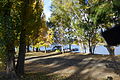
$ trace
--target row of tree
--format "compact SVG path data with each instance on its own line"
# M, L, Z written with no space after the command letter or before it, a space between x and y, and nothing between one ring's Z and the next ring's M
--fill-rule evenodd
M76 43L80 45L85 51L86 53L86 49L88 46L90 54L94 54L95 49L98 44L101 43L105 43L105 42L101 36L101 30L105 30L111 27L112 27L112 25L119 23L120 15L119 7L120 3L119 0L56 0L52 0L52 5L51 7L52 15L50 19L50 22L54 24L53 27L53 28L55 32L55 40L61 44L69 44ZM109 49L111 48L107 46L108 50ZM60 41L57 41L58 40Z
M44 3L43 5L43 0L0 0L0 57L1 61L5 64L6 70L8 77L8 79L15 80L17 79L15 78L22 77L20 76L24 75L24 64L25 60L26 46L28 51L29 51L29 46L32 45L32 46L37 48L41 46L41 45L48 46L51 42L52 44L53 31L47 27L44 12L43 14L43 9ZM15 48L19 48L19 50L18 57L15 58ZM16 60L18 61L15 61Z
M1 0L0 3L0 59L5 63L7 74L8 74L8 78L12 80L17 80L14 78L21 77L24 73L24 63L25 59L26 47L26 45L29 52L29 46L31 45L37 49L38 51L38 47L42 46L46 47L54 42L57 43L64 45L69 44L69 48L71 49L71 44L76 43L82 46L86 53L86 47L89 47L89 52L94 55L94 51L97 44L102 43L104 42L100 34L101 29L106 29L110 27L114 24L115 24L119 23L120 17L120 13L119 8L120 10L120 4L119 0L52 0L52 4L51 8L52 12L52 15L48 24L51 29L48 28L46 24L44 12L43 14L43 9L44 3L43 5L43 0ZM15 65L15 48L19 47L19 51L16 63ZM107 47L110 52L110 47ZM62 50L63 52L63 47Z

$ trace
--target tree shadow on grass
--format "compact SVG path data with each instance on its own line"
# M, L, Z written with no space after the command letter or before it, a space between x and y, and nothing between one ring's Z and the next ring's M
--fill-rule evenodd
M49 80L50 78L50 76L48 76L44 73L39 73L41 72L37 73L28 73L24 75L21 79L22 80Z
M113 56L115 57L110 57L111 59L112 60L108 62L106 66L108 68L114 69L114 72L120 76L120 61L118 61L120 58L120 57L117 57ZM118 60L117 61L117 59L118 59Z
M116 71L114 64L114 61L112 61L109 59L107 60L93 60L89 61L85 66L84 64L84 67L78 69L75 73L68 77L63 80L119 80L120 78L120 72L119 74L117 69ZM116 63L117 63L120 68L120 62L117 61ZM101 70L99 73L99 69L101 68ZM113 71L116 75L113 74L112 76ZM80 66L79 64L78 67ZM107 79L110 78L112 79ZM105 67L107 68L104 68ZM105 69L102 69L103 68Z
M24 60L36 59L37 58L48 57L58 55L62 54L60 53L57 53L53 54L49 54L44 56L40 56L27 58Z
M89 56L85 56L83 55L79 56L75 55L77 56L71 56L59 57L47 58L43 59L39 59L34 61L29 64L26 64L26 66L30 67L28 68L38 69L38 71L40 66L38 65L46 65L42 68L50 69L50 72L48 69L48 73L52 73L57 71L65 69L71 66L76 66L78 63L82 61L82 59L83 59ZM34 67L30 65L36 65ZM52 65L52 67L49 67L49 65ZM46 69L45 71L47 71ZM79 58L80 57L82 58Z
M93 58L92 57L91 55L67 55L69 56L55 57L51 57L43 59L39 59L31 62L32 63L26 64L26 72L45 72L47 74L55 73L59 73L63 75L64 76L67 76L65 79L63 80L99 80L99 78L105 78L110 75L113 71L113 70L106 68L108 63L111 63L112 65L112 61L105 59L105 60ZM70 75L68 76L67 75Z

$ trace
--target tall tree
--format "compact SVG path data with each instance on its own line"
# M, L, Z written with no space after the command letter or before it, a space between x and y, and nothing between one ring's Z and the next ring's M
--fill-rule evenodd
M41 21L41 17L42 13L43 9L42 11L43 6L43 2L41 0L35 1L37 0L22 0L21 7L21 11L20 16L21 22L20 37L20 43L19 50L19 54L16 67L16 71L19 76L24 74L24 63L25 59L26 47L26 40L27 36L31 35L27 32L29 32L31 33L34 29L38 29L39 28L41 24L38 22ZM31 21L32 23L32 24L30 23ZM35 27L32 26L36 25L35 26ZM39 17L38 15L39 13Z
M75 35L71 34L73 32L72 23L71 25L72 21L72 14L69 12L71 12L71 8L70 8L72 4L72 3L70 0L69 2L66 0L62 1L64 0L61 0L57 1L53 0L52 9L52 13L53 11L52 16L50 20L53 22L51 23L55 23L54 24L55 38L53 38L57 41L54 41L62 45L64 45L69 44L69 48L71 51L71 44L74 42L72 41L74 36ZM61 34L61 38L59 37ZM58 33L59 35L57 38Z
M16 72L18 76L20 76L24 74L24 62L25 58L26 46L27 42L30 43L34 40L35 40L38 35L37 32L39 32L42 24L41 18L43 11L43 4L42 0L12 0L14 1L9 0L0 1L0 51L1 52L5 53L3 54L4 60L6 64L6 68L8 75L10 75L11 78L12 76L12 80L15 75L15 63L14 59L15 51L15 47L19 46L19 53L16 68ZM29 39L29 41L26 40Z
M119 10L119 6L120 2L119 4L118 0L114 0L106 1L108 0L100 1L98 0L96 3L95 7L93 8L92 13L95 13L93 15L94 23L99 25L102 29L108 29L112 27L114 25L118 23L119 23L119 18L120 12L117 10ZM114 50L115 48L108 45L106 47L111 55L114 55Z
M15 37L15 31L16 33L15 28L15 26L13 21L13 17L11 13L12 13L12 9L14 4L13 4L12 0L11 2L8 0L6 1L0 2L1 6L0 4L1 9L0 7L0 13L1 11L0 15L1 21L0 19L1 27L1 32L2 30L1 35L1 37L0 42L1 40L0 44L4 46L1 46L0 45L1 49L3 47L4 50L1 52L5 53L3 54L5 58L3 59L5 59L6 71L8 75L8 77L7 75L8 79L12 80L16 80L15 67L15 60L14 62L15 56L14 58L15 52L15 43L14 45Z

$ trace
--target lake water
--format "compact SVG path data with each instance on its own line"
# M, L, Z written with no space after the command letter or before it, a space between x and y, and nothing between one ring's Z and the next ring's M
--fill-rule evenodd
M95 54L109 54L109 53L105 47L103 46L97 46L95 50ZM78 48L78 51L75 52L84 52L84 50L79 47L81 46L75 45L70 46L73 48L71 49ZM118 47L116 47L115 50L115 55L120 55L120 46ZM47 50L51 50L54 46L55 45L51 45L51 46L47 48ZM40 50L44 51L46 49L43 47L41 47ZM68 48L68 45L65 45L64 48ZM88 53L88 48L87 51Z

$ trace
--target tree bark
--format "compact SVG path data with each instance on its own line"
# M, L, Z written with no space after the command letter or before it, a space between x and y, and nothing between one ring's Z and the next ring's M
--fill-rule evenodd
M62 55L64 52L64 46L62 44L61 49Z
M86 51L86 47L83 43L84 51L84 53L88 52Z
M72 51L71 44L69 44L70 53Z
M33 53L35 51L33 46Z
M115 48L112 46L106 45L108 46L105 46L110 54L111 56L115 55L114 50L115 52Z
M92 53L92 49L91 45L90 40L88 40L89 52L91 55Z
M16 72L19 77L24 74L24 65L25 61L24 63L25 59L26 47L26 42L25 38L26 38L25 34L25 30L22 30L20 36L20 44L18 58L16 68Z
M45 53L47 53L46 46L45 47Z
M40 51L38 50L40 49L36 48L36 52Z
M8 44L6 47L6 51L7 53L6 58L7 56L6 62L6 66L7 78L10 80L16 80L17 78L17 76L15 70L15 55L14 57L15 53L15 48L13 44L12 42L12 44Z
M28 15L27 12L28 14L29 0L23 0L21 11L21 16L20 14L21 22L21 28L20 33L21 31L20 36L20 42L19 51L17 63L16 68L16 72L19 77L22 77L20 76L24 75L24 66L25 60L26 46L26 35L27 23L26 23L28 19L28 17L27 19Z
M30 52L30 48L29 50L30 46L31 45L27 45L27 52Z
M90 54L93 54L91 45L89 48Z

